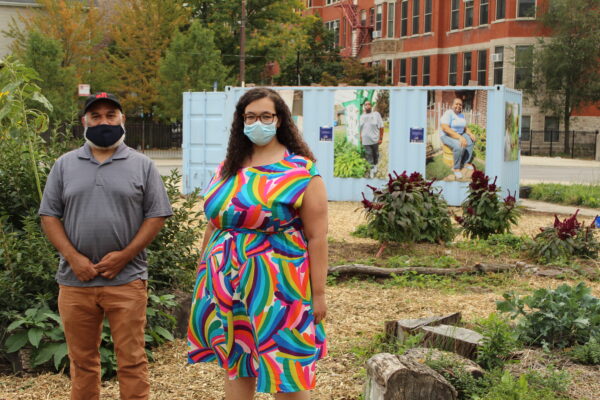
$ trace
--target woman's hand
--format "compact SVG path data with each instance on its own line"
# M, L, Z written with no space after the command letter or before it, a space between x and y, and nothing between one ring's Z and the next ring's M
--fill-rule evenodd
M465 148L467 147L467 143L466 139L462 136L459 136L459 140L461 147Z
M325 298L325 294L318 294L313 296L313 311L316 325L317 324L324 320L326 316L327 312L327 307Z
M475 135L470 132L467 132L467 133L470 137L473 143L475 143L477 139Z

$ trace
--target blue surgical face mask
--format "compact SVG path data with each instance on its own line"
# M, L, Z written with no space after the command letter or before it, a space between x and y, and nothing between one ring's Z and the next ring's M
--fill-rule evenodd
M252 124L244 124L244 134L255 144L259 146L263 146L269 143L273 138L276 134L276 123L269 124L265 124L258 120Z

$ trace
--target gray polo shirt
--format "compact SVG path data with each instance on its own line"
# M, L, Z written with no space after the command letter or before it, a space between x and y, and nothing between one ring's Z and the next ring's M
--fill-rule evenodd
M56 161L48 177L39 211L40 215L51 216L62 219L67 236L76 249L90 259L92 263L97 263L109 252L121 250L129 244L146 218L172 216L172 209L162 181L157 169L149 158L122 143L111 157L100 165L93 157L87 142L83 147L65 154ZM62 255L56 277L58 284L85 287L122 285L138 279L146 280L148 276L145 250L143 250L112 280L99 276L85 283L78 279Z

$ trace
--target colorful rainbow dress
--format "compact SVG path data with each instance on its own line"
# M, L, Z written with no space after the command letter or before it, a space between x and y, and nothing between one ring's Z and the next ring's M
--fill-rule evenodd
M286 153L285 158L277 163L256 167L242 168L234 177L224 180L220 177L220 166L205 191L205 215L216 228L211 237L199 265L193 297L188 335L189 350L188 359L190 363L216 360L228 372L230 379L241 377L257 377L257 392L294 392L314 388L316 361L326 355L325 335L322 324L314 324L307 246L299 214L304 192L311 178L319 174L312 161L304 157Z

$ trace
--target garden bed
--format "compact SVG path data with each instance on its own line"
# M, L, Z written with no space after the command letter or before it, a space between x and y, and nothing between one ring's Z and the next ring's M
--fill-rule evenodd
M377 280L360 277L349 278L342 281L331 280L327 294L329 311L326 323L329 345L329 356L318 363L318 382L313 399L359 400L365 380L364 364L376 339L384 330L384 321L427 316L461 311L466 322L485 317L496 310L495 301L502 299L502 292L516 290L523 293L536 288L555 288L566 280L523 276L513 273L459 278L434 278L414 276L393 279ZM178 340L155 350L156 361L149 366L152 389L152 398L158 400L221 399L223 395L222 385L223 373L215 364L187 365L185 356L186 345L184 340ZM362 213L353 211L361 208L360 203L330 203L330 242L333 263L373 259L378 247L374 240L352 237L349 233L364 221ZM0 400L40 399L68 400L69 381L65 375L49 373L19 377L8 375L0 376ZM569 394L574 399L600 399L600 368L579 365L563 361L560 366L570 373L572 380ZM462 262L480 262L484 256L474 251L430 244L391 248L384 253L384 259L398 257L397 250L406 255L415 253L422 257L429 255L449 255ZM548 225L553 217L547 214L526 213L513 231L516 235L537 233L540 226ZM118 382L114 379L103 383L103 399L118 399ZM600 282L587 282L596 297L600 296ZM270 399L269 395L259 395L256 399Z

